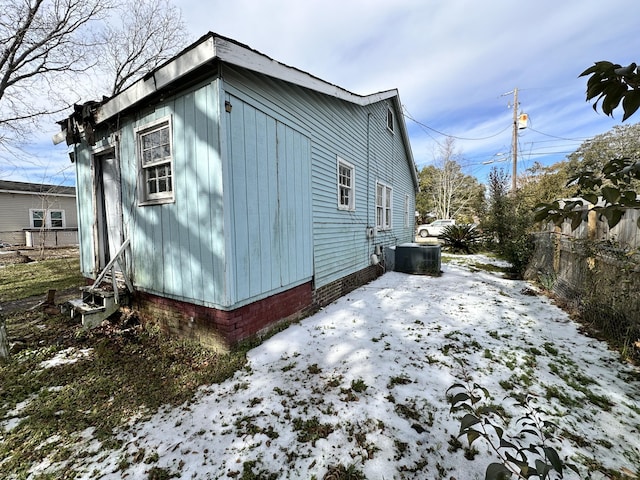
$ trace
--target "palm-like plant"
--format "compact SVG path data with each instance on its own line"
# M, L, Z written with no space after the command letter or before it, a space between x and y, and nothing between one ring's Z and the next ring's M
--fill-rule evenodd
M441 237L444 243L444 247L455 253L463 253L468 254L472 253L478 249L481 243L482 235L475 225L469 224L465 224L461 225L454 225L446 227L443 231Z

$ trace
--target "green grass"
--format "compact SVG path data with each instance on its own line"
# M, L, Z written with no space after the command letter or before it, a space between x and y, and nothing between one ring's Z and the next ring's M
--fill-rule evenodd
M59 258L27 263L10 265L0 268L0 302L5 302L17 300L33 296L46 294L49 289L62 290L82 285L86 282L80 273L79 258Z

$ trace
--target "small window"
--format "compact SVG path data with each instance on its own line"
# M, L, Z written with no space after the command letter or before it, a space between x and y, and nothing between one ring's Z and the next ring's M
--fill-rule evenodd
M138 150L140 159L142 202L157 203L173 199L172 144L172 134L169 118L165 118L153 124L137 130Z
M338 156L337 163L338 205L339 210L355 210L355 167Z
M53 210L31 209L30 212L30 220L31 228L64 228L65 226L64 210Z
M394 115L392 110L388 108L387 113L387 128L392 132L394 132Z
M382 183L376 183L376 228L379 230L387 230L391 229L392 219L392 188Z

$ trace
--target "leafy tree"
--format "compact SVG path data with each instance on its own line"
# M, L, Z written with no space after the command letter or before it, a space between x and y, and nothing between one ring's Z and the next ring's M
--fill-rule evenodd
M519 192L513 195L509 190L510 186L510 176L502 169L498 169L494 167L489 174L489 193L487 214L481 225L488 240L488 246L496 250L498 254L511 263L512 273L517 276L522 276L533 252L533 242L529 231L533 224L531 210Z
M427 165L420 170L418 174L420 189L416 196L416 209L424 221L427 215L431 214L435 215L435 201L432 195L429 193L437 174L437 168L433 165Z
M487 216L482 224L483 230L491 235L494 242L498 245L504 245L509 236L509 219L511 216L512 203L508 196L509 186L509 176L504 170L493 167L490 172L489 177L489 193L487 211Z
M582 143L578 149L567 157L566 170L569 178L576 178L583 172L587 171L596 172L601 172L604 166L613 158L636 158L640 153L640 124L634 124L632 125L617 125L607 132L596 136Z
M551 202L560 196L564 198L574 196L576 192L576 188L565 185L569 177L569 167L568 162L562 162L549 166L544 166L536 161L519 179L519 186L518 195L523 206L531 211L540 203Z
M566 202L555 201L538 205L535 220L552 220L558 225L566 219L571 219L572 228L577 228L582 222L583 212L575 208L585 205L585 201L595 205L593 210L605 217L611 228L618 224L627 208L640 208L640 201L638 197L638 187L640 183L640 162L638 150L632 148L627 150L609 152L609 158L600 166L595 164L593 169L586 168L569 179L569 183L575 183L578 187L578 195L585 198ZM640 106L640 71L635 62L625 67L602 60L586 70L579 76L588 76L586 97L587 101L594 99L593 109L597 111L599 104L604 114L611 116L622 102L623 122L634 114ZM640 218L636 224L640 229Z
M417 203L418 211L422 214L432 214L439 218L453 218L471 221L483 202L484 194L484 188L475 177L463 173L460 163L461 157L460 153L455 151L455 139L448 137L440 149L439 158L435 164L424 167L419 173L421 191L417 197Z

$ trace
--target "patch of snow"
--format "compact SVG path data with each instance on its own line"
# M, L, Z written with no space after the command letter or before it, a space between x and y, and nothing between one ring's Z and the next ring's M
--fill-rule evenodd
M69 347L56 353L51 359L43 361L39 364L40 367L46 369L55 367L60 365L71 364L83 359L88 358L94 350L90 348L84 349L78 349L73 347Z

